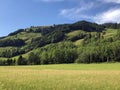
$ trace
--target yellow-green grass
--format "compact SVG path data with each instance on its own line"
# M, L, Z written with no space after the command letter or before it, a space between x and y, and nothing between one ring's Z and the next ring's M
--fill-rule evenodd
M0 57L0 60L6 60L8 59L4 57Z
M10 58L13 59L18 60L19 56L21 56L25 58L28 57L29 53L33 51L32 49L30 52L23 54L12 57Z
M82 43L84 39L80 39L78 40L77 40L73 43L78 46L82 45Z
M76 30L74 31L73 31L67 34L67 36L73 36L80 35L78 34L85 32L81 30Z
M103 63L105 64L72 64L54 65L50 65L32 66L13 66L3 67L5 66L0 67L0 90L120 90L120 63L108 64Z
M105 34L106 35L102 35L106 38L114 37L117 33L117 29L106 29Z
M70 38L74 37L82 33L85 33L85 31L80 30L77 30L70 32L65 35L69 38Z
M9 47L0 47L0 51L9 50L13 49L17 49L17 47L13 47L7 46Z
M4 38L5 39L13 38L11 39L15 38L19 38L23 40L27 43L29 43L31 40L32 39L39 37L41 37L41 33L35 33L29 32L31 33L24 32L22 32L18 34L17 35L11 36Z
M41 36L41 33L31 33L24 32L17 34L17 36L16 37L20 38L27 41L26 42L26 43L31 42L29 41L33 38L36 38Z
M66 34L67 38L70 39L82 33L85 33L85 31L80 30L76 30L71 32L70 32Z

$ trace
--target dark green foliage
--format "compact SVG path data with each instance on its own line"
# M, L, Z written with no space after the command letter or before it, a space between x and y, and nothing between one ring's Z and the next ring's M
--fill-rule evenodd
M111 42L111 41L107 43L109 44L103 43L104 44L99 43L101 44L97 46L92 45L88 47L89 46L82 48L79 49L80 52L78 54L79 56L77 60L75 61L78 63L92 63L107 62L117 62L115 61L119 62L120 60L120 55L119 57L120 49L120 41L114 42L111 43Z
M4 49L0 51L0 57L4 57L8 58L19 55L20 54L26 53L24 52L25 51L18 48L7 48L9 49Z
M21 56L19 56L17 63L19 65L27 65L27 60Z
M106 23L102 25L106 28L107 28L120 29L120 22L119 24L117 23Z
M85 21L81 21L77 22L73 24L64 24L49 26L36 26L38 27L31 26L31 28L28 28L24 30L27 32L42 33L43 36L54 31L61 31L65 33L67 33L74 30L83 30L88 32L99 31L99 32L103 31L103 30L105 26L103 25L98 25L98 24Z
M0 65L4 65L3 62L3 60L0 60Z
M12 36L25 31L23 30L25 29L20 29L14 32L9 34L8 36Z
M81 33L77 35L69 38L64 39L66 40L74 41L85 38L87 34L83 33Z
M15 60L9 59L8 58L6 62L8 66L9 65L15 65L16 64L16 60L14 59Z
M60 41L64 39L64 33L59 31L55 31L53 32L48 34L40 38L38 38L34 40L33 41L33 46L36 47L34 46L38 47L41 47L48 44L53 43L59 42Z
M29 52L28 58L27 62L28 60L28 64L32 65L36 65L40 64L40 60L39 56L38 56L32 52L30 54Z
M80 30L78 29L83 30L88 32L92 32L95 31L100 32L104 30L104 27L102 25L98 25L98 24L85 21L79 21L81 22L77 22L71 25L70 28L73 30Z
M73 63L77 57L76 47L73 43L72 45L72 42L63 42L56 44L52 44L44 48L42 48L37 52L35 53L39 54L37 53L41 54L39 55L41 60L41 64L53 64L68 63Z
M32 26L29 28L25 29L25 31L29 33L29 32L38 33L42 33L40 34L45 35L55 30L54 26L38 26L36 27Z
M16 46L17 47L25 45L24 41L21 39L17 38L9 39L11 38L7 39L4 39L0 40L0 47L12 46Z
M10 65L8 66L12 65L16 65L16 60L14 59L9 59L9 58L6 60L0 60L0 66L5 65L7 66Z

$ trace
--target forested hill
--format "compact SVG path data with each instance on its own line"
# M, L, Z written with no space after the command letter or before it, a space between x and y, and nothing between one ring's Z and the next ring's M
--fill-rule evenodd
M24 29L20 29L16 31L11 33L7 36L3 37L0 38L0 64L3 65L13 65L20 64L18 65L35 64L44 64L65 63L75 63L73 62L82 63L103 62L109 62L113 61L117 62L120 61L120 54L119 56L120 48L120 24L114 23L108 23L100 25L98 24L85 21L81 21L71 24L63 24L48 26L32 26L29 28Z

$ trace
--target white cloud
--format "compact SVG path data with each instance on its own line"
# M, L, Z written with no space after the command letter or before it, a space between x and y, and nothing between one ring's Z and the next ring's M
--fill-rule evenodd
M114 8L114 6L110 7L109 4L112 3L120 4L120 0L96 0L96 2L92 2L86 3L83 1L82 5L81 3L80 1L81 6L80 4L78 7L77 7L65 9L61 10L59 14L60 15L71 20L80 20L78 19L83 20L88 20L93 21L100 24L109 22L113 22L120 23L120 7L118 7ZM102 2L102 1L106 3L106 5L109 5L106 7L112 8L107 10L106 9L98 11L97 10L95 16L94 14L92 14L93 11L91 10L96 10L95 8L100 9L100 8L105 6L101 6L105 4L101 3ZM101 2L97 2L100 1L101 1ZM91 14L90 12L91 11Z
M97 15L94 17L94 21L101 24L101 23L114 22L120 23L120 8L115 8L117 9L111 9L107 11Z
M108 3L116 3L120 4L120 0L98 0L101 1Z
M89 3L83 4L82 5L82 6L72 8L68 9L65 9L61 10L59 15L63 16L70 19L75 19L73 20L78 19L89 19L90 17L84 14L85 12L86 11L94 7L94 3L90 2L92 3L87 4Z

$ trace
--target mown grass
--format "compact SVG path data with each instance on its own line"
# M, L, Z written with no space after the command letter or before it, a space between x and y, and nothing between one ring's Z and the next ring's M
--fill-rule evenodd
M109 64L103 63L105 64L74 64L50 65L32 66L9 66L3 67L5 66L0 67L0 90L120 90L120 64L118 63Z

